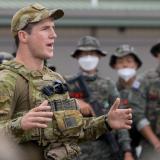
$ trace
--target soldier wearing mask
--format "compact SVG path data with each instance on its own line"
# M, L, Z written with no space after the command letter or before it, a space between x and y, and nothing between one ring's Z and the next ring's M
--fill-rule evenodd
M145 114L146 109L145 106L145 100L144 93L140 90L144 87L143 86L139 80L137 80L137 70L141 67L142 63L138 56L137 55L133 47L129 45L125 44L117 48L115 52L111 57L109 63L111 67L117 71L118 76L117 87L120 93L121 97L121 104L126 107L124 108L132 107L133 111L133 123L131 131L130 129L130 134L132 141L131 145L132 143L133 152L135 152L136 146L137 148L139 144L141 139L141 135L142 135L153 145L155 149L159 149L156 147L160 146L160 142L159 140L152 130L150 126L150 123ZM136 153L135 156L137 156Z
M79 109L80 102L78 105L75 99L71 99L69 96L67 87L65 82L61 75L44 66L44 60L52 58L54 51L54 43L57 36L55 30L55 26L54 21L64 16L63 10L59 9L50 10L40 4L36 3L22 8L17 11L13 17L11 23L11 31L17 45L16 56L15 60L4 63L0 66L0 128L2 133L16 141L24 152L24 158L31 160L60 160L71 159L79 154L80 150L78 145L79 141L88 139L97 138L105 132L109 132L110 128L131 128L132 119L131 109L118 109L119 103L119 98L115 103L108 113L97 118L83 118L83 117Z
M83 36L79 41L76 49L71 56L76 59L79 65L79 73L73 76L67 77L69 84L69 88L70 95L74 97L79 98L79 101L85 104L80 109L84 116L99 116L109 111L111 105L119 95L119 94L115 85L109 78L104 78L99 76L97 67L101 58L105 57L108 54L100 49L100 42L95 37L89 36ZM118 142L113 133L109 134L105 134L96 141L92 142L87 142L81 145L82 152L78 159L83 160L100 160L98 159L104 160L108 159L109 160L119 160L124 158L126 160L134 160L131 153L130 140L127 130L119 130L119 137ZM81 85L77 85L77 81L74 80L77 76L82 78L85 84L85 88L81 83L83 82L78 83ZM89 97L85 96L84 95L83 91L86 92L88 91L90 95ZM119 147L121 147L124 153L120 154L120 152ZM75 85L71 84L73 81L75 82Z
M151 47L150 53L157 59L158 65L156 69L151 69L148 71L144 73L139 76L139 79L143 85L142 92L144 93L146 102L146 115L147 117L150 121L151 126L154 132L160 140L160 43L157 43ZM159 143L155 144L153 149L153 147L147 142L145 140L143 146L144 149L142 153L142 159L144 160L148 160L152 159L155 160L159 160L160 158L160 147ZM154 148L157 150L159 152L155 152Z

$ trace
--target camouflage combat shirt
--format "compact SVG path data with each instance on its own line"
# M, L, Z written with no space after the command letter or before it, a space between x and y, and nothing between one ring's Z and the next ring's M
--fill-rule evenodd
M108 141L109 136L113 136L115 138L116 142L123 152L131 150L130 143L130 139L128 133L128 131L124 129L125 130L118 130L118 140L116 139L114 131L113 131L112 135L108 135L108 136L107 140L104 135L99 138L100 139L92 142L89 141L81 145L81 149L82 153L78 158L78 159L85 160L100 160L98 159L104 160L108 159L109 160L114 160L117 155L117 150L116 153L113 153L113 147L116 151L116 147L118 146L114 146L114 142L110 141ZM84 79L91 94L91 98L90 96L91 101L87 98L85 99L84 97L84 100L92 105L90 102L95 100L100 104L102 104L98 107L103 107L102 111L103 109L104 114L108 112L111 106L119 95L118 91L114 83L108 78L103 78L97 75L97 74L92 76L84 75L80 73L80 74ZM77 90L76 85L75 88L72 85L71 92ZM74 76L70 76L69 78L74 78Z
M151 126L154 132L160 137L160 63L157 68L155 70L151 70L141 75L140 75L139 79L143 84L142 91L145 97L146 107L146 114L151 123Z

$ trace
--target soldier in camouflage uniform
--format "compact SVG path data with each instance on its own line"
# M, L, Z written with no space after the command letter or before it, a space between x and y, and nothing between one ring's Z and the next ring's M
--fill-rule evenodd
M143 84L143 86L142 91L145 97L146 101L146 114L148 119L150 120L151 126L154 132L160 140L160 43L156 43L151 49L151 53L158 61L158 65L156 69L152 69L143 74L142 73L139 77L139 79ZM159 160L160 158L160 145L158 144L156 144L153 148L150 144L145 141L144 140L144 145L143 143L144 149L142 153L142 159L145 160L153 159L154 160ZM155 148L158 152L154 152L156 151L154 149Z
M64 79L57 73L52 71L44 66L44 60L53 57L54 41L57 36L54 27L54 20L61 18L64 15L63 10L59 9L53 10L49 10L43 6L36 3L23 8L16 12L12 19L11 26L11 31L17 45L16 59L9 62L3 63L0 67L0 127L1 133L14 139L21 147L24 152L24 159L35 160L50 159L59 160L71 159L79 153L78 141L88 139L97 138L102 134L110 129L110 127L115 128L130 128L132 123L131 116L132 118L131 109L126 110L124 109L118 109L119 101L118 99L110 110L109 113L97 118L83 118L75 99L70 99Z
M117 48L115 53L111 56L110 61L110 65L112 68L117 70L118 76L117 87L120 93L121 97L121 103L126 107L124 108L131 107L132 107L133 111L133 125L131 130L130 131L130 135L132 139L132 142L133 152L138 145L139 145L141 138L141 133L156 149L158 145L159 146L160 146L160 142L152 130L150 126L149 120L146 118L145 113L145 100L144 94L141 90L142 86L143 86L139 80L137 80L136 73L136 72L140 67L142 64L141 60L140 60L135 51L133 47L128 45L121 45L121 46Z
M13 55L9 54L11 53L4 52L0 52L0 64L9 60L12 60L14 58Z
M106 52L102 51L100 48L100 44L98 40L94 37L90 36L84 36L79 40L77 48L71 56L74 58L76 58L80 66L80 73L77 75L83 78L91 94L89 98L85 97L78 97L79 94L82 87L81 85L79 89L76 82L74 86L70 83L69 86L70 90L70 95L74 97L78 98L86 104L84 108L81 108L83 114L86 116L98 115L106 113L110 108L111 105L119 95L114 83L108 78L104 78L98 75L97 68L98 63L101 58L106 56ZM119 144L115 137L114 138L114 133L102 135L98 140L91 142L90 141L83 144L81 144L82 153L78 159L85 160L100 160L98 159L104 160L108 159L109 160L115 160L120 159L120 153L118 148L121 147L125 156L128 157L128 160L133 160L131 152L130 141L127 130L119 130ZM69 83L73 79L77 77L76 75L67 77ZM94 110L93 105L98 109ZM100 111L101 109L101 113L99 113ZM94 105L97 104L97 106Z

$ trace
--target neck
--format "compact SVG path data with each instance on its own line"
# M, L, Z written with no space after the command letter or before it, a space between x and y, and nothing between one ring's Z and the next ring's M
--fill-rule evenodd
M86 70L81 69L84 74L91 76L96 74L97 73L97 69L92 70L88 71L84 71Z
M15 60L20 63L24 65L27 69L32 70L41 70L43 69L44 61L44 60L34 57L33 56L29 51L24 49L24 48L23 46L23 50L19 47L16 54L16 58Z
M128 88L132 87L134 80L135 82L136 76L134 76L134 77L128 80L129 81L122 80L124 79L119 78L120 83L126 88Z

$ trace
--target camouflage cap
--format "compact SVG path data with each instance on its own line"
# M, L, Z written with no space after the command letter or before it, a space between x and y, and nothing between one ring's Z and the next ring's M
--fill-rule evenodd
M45 7L40 4L36 3L34 4L32 4L17 11L13 17L11 23L11 31L13 36L15 37L17 35L18 31L24 28L27 24L35 22L38 22L49 17L51 17L55 20L56 20L62 17L64 14L63 10L59 9L51 10L49 10Z
M98 53L102 56L106 56L107 54L107 52L101 50L100 48L100 44L99 40L94 37L90 36L85 36L81 38L80 39L77 46L76 50L70 55L75 58L80 51L97 51L97 53Z
M136 53L134 47L131 46L127 44L124 44L122 45L115 49L117 50L115 52L110 58L109 64L113 69L116 62L116 59L119 58L129 55L132 55L137 63L138 65L138 69L142 64L142 62Z
M153 56L156 57L157 57L158 54L160 54L160 43L158 43L153 46L152 47L150 51Z

